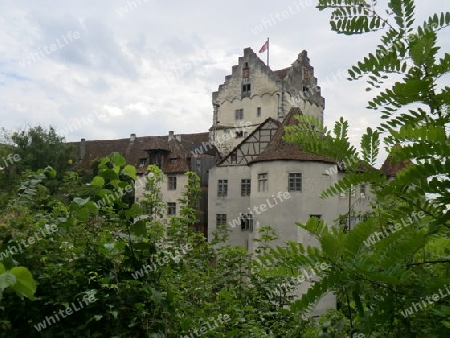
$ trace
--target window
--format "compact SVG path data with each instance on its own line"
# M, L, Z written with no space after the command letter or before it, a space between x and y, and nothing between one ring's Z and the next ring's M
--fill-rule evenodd
M167 205L167 213L169 216L173 216L176 215L176 203L172 202L168 202Z
M240 215L241 223L241 231L253 231L253 215L251 214L242 214Z
M241 182L241 196L250 196L251 190L251 180L249 179L242 179Z
M233 152L230 157L232 163L236 163L237 161L237 156L236 152Z
M364 184L360 185L360 196L361 198L365 198L366 196L366 186L367 185Z
M141 158L140 160L139 167L142 168L144 167L146 162L146 158Z
M257 117L260 117L261 115L261 107L257 107Z
M176 190L177 186L177 177L175 176L168 176L168 190Z
M308 95L309 89L307 86L303 86L302 90L304 95Z
M266 173L261 173L263 174L258 174L258 192L266 192L268 189L268 174Z
M348 198L349 196L349 191L347 190L342 192L340 192L339 195L341 198ZM354 186L351 187L350 195L353 197L357 196L356 195L356 187Z
M309 79L309 70L305 68L303 68L303 79L305 80Z
M321 215L319 214L310 214L310 218L314 218L312 217L319 219L320 220L321 219Z
M289 173L288 186L288 191L291 192L301 192L302 190L302 174L300 173Z
M243 109L239 109L235 110L235 119L238 120L242 120L244 118L243 115Z
M242 86L242 96L248 96L250 95L251 85L249 84L245 84L243 85Z
M242 138L243 136L243 131L237 131L236 134L236 138Z
M225 214L216 214L216 226L226 225L227 219L227 215Z
M177 163L177 158L170 158L170 164L174 164Z
M243 70L243 78L249 78L249 69L248 62L245 62L245 64Z
M218 197L225 197L227 196L228 184L228 180L218 180Z

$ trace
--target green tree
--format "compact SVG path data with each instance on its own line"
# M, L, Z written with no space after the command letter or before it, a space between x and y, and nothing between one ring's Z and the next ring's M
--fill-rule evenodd
M16 132L11 135L11 141L21 159L17 164L17 169L20 174L26 170L36 171L49 166L56 170L57 174L57 179L61 180L65 173L76 159L75 151L73 147L66 144L63 136L59 136L54 128L50 126L48 129L41 126L32 127L25 131L20 132Z
M449 122L450 88L440 83L440 79L450 71L450 54L441 52L436 42L439 31L450 25L450 12L435 14L418 26L415 22L415 6L413 0L391 0L387 2L388 10L381 12L377 1L335 0L319 0L319 10L332 9L331 28L338 33L350 35L384 30L379 46L349 70L350 80L367 79L367 90L380 91L368 104L368 108L379 111L384 121L375 129L369 128L362 137L359 152L348 140L348 122L341 119L335 123L334 129L330 131L317 119L307 116L298 116L299 125L287 128L285 139L302 147L305 151L328 156L338 161L356 158L368 164L364 173L349 166L346 177L322 193L324 198L349 190L354 185L369 184L376 199L376 206L365 222L360 223L346 234L340 229L318 223L314 220L298 225L316 235L322 248L304 248L298 243L266 253L268 257L278 257L287 267L294 269L308 262L325 261L332 267L303 297L290 307L293 312L303 314L309 311L326 292L334 291L338 299L338 308L347 320L339 336L346 337L357 331L373 337L444 337L450 334L450 297L438 297L430 303L430 298L446 288L450 280L448 244L449 240L450 216L445 206L450 204L450 144L447 129ZM408 164L393 181L372 168L377 159L381 138L393 163L403 162ZM387 231L381 240L372 242L374 232ZM402 220L410 218L414 221L405 226ZM335 327L329 326L327 333L336 332ZM387 83L392 77L396 81L392 86Z

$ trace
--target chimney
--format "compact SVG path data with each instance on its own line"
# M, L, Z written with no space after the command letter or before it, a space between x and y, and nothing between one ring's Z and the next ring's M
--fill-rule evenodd
M174 139L174 131L169 131L168 140L168 141L172 141L170 140Z
M130 134L130 144L134 144L136 138L136 134L135 133L131 133L133 134Z
M85 156L85 138L81 138L80 149L80 159L83 160Z

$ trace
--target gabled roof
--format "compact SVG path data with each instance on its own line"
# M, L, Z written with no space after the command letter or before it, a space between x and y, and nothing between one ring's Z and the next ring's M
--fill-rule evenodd
M139 170L140 159L147 159L149 151L162 151L168 154L167 158L177 158L182 159L172 164L168 161L162 165L163 172L183 172L187 171L189 166L186 160L191 158L191 148L198 146L203 142L209 142L209 133L197 133L195 134L185 134L177 135L170 140L168 136L150 136L136 137L133 143L130 138L111 140L100 140L84 141L85 154L83 159L77 164L75 169L91 169L91 161L110 155L112 152L117 152L126 158L128 164L135 165ZM81 150L82 142L70 142L70 144ZM176 137L182 138L180 142Z
M223 164L228 160L230 159L232 155L236 155L237 157L237 151L242 148L243 145L253 138L255 134L256 134L261 130L265 129L270 123L274 124L278 127L280 126L280 122L270 117L269 117L250 133L242 142L237 145L230 151L228 155L223 158L218 164L219 165Z
M288 67L280 70L275 70L273 71L282 81L285 78L289 70L293 68L292 67Z
M288 143L282 139L284 132L284 128L287 126L291 126L296 124L299 122L295 119L295 115L301 115L302 113L301 109L297 107L293 107L287 115L269 144L261 154L254 160L250 163L254 163L264 161L286 160L305 161L318 161L328 163L337 163L333 160L325 157L312 154L303 151L296 145Z
M413 163L414 162L408 161L403 161L399 162L395 160L395 156L392 150L381 167L380 170L382 173L390 177L396 177L397 173L402 170L409 165ZM398 144L397 144L392 148L394 149L398 147L402 147Z

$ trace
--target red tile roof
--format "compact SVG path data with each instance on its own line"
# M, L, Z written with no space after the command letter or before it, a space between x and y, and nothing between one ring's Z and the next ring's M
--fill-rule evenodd
M409 165L413 163L414 162L408 161L404 161L398 162L395 160L395 156L391 152L386 159L380 169L381 172L386 175L390 177L396 177L397 173L402 170ZM401 146L398 144L393 147L395 148Z
M198 133L194 134L183 134L175 136L182 137L180 142L175 137L169 141L167 136L152 136L136 137L133 143L130 142L130 138L111 140L99 140L85 141L85 154L84 159L77 164L75 169L91 169L91 165L92 161L109 155L113 152L117 152L126 158L128 164L132 164L139 169L140 159L148 159L148 150L163 151L168 153L167 159L162 168L164 172L184 172L188 170L189 166L189 161L192 155L191 152L192 148L209 141L209 133ZM81 148L81 142L71 142L70 144L79 149ZM170 158L178 158L177 163L170 163Z
M292 67L288 67L280 70L274 70L273 72L282 80L286 77L287 73Z
M301 110L297 107L293 107L285 118L283 122L269 144L259 157L251 162L252 163L264 161L285 160L310 161L317 161L329 163L337 163L333 160L325 157L312 154L303 151L296 145L288 143L282 139L284 132L284 127L294 125L299 122L293 116L302 114Z

